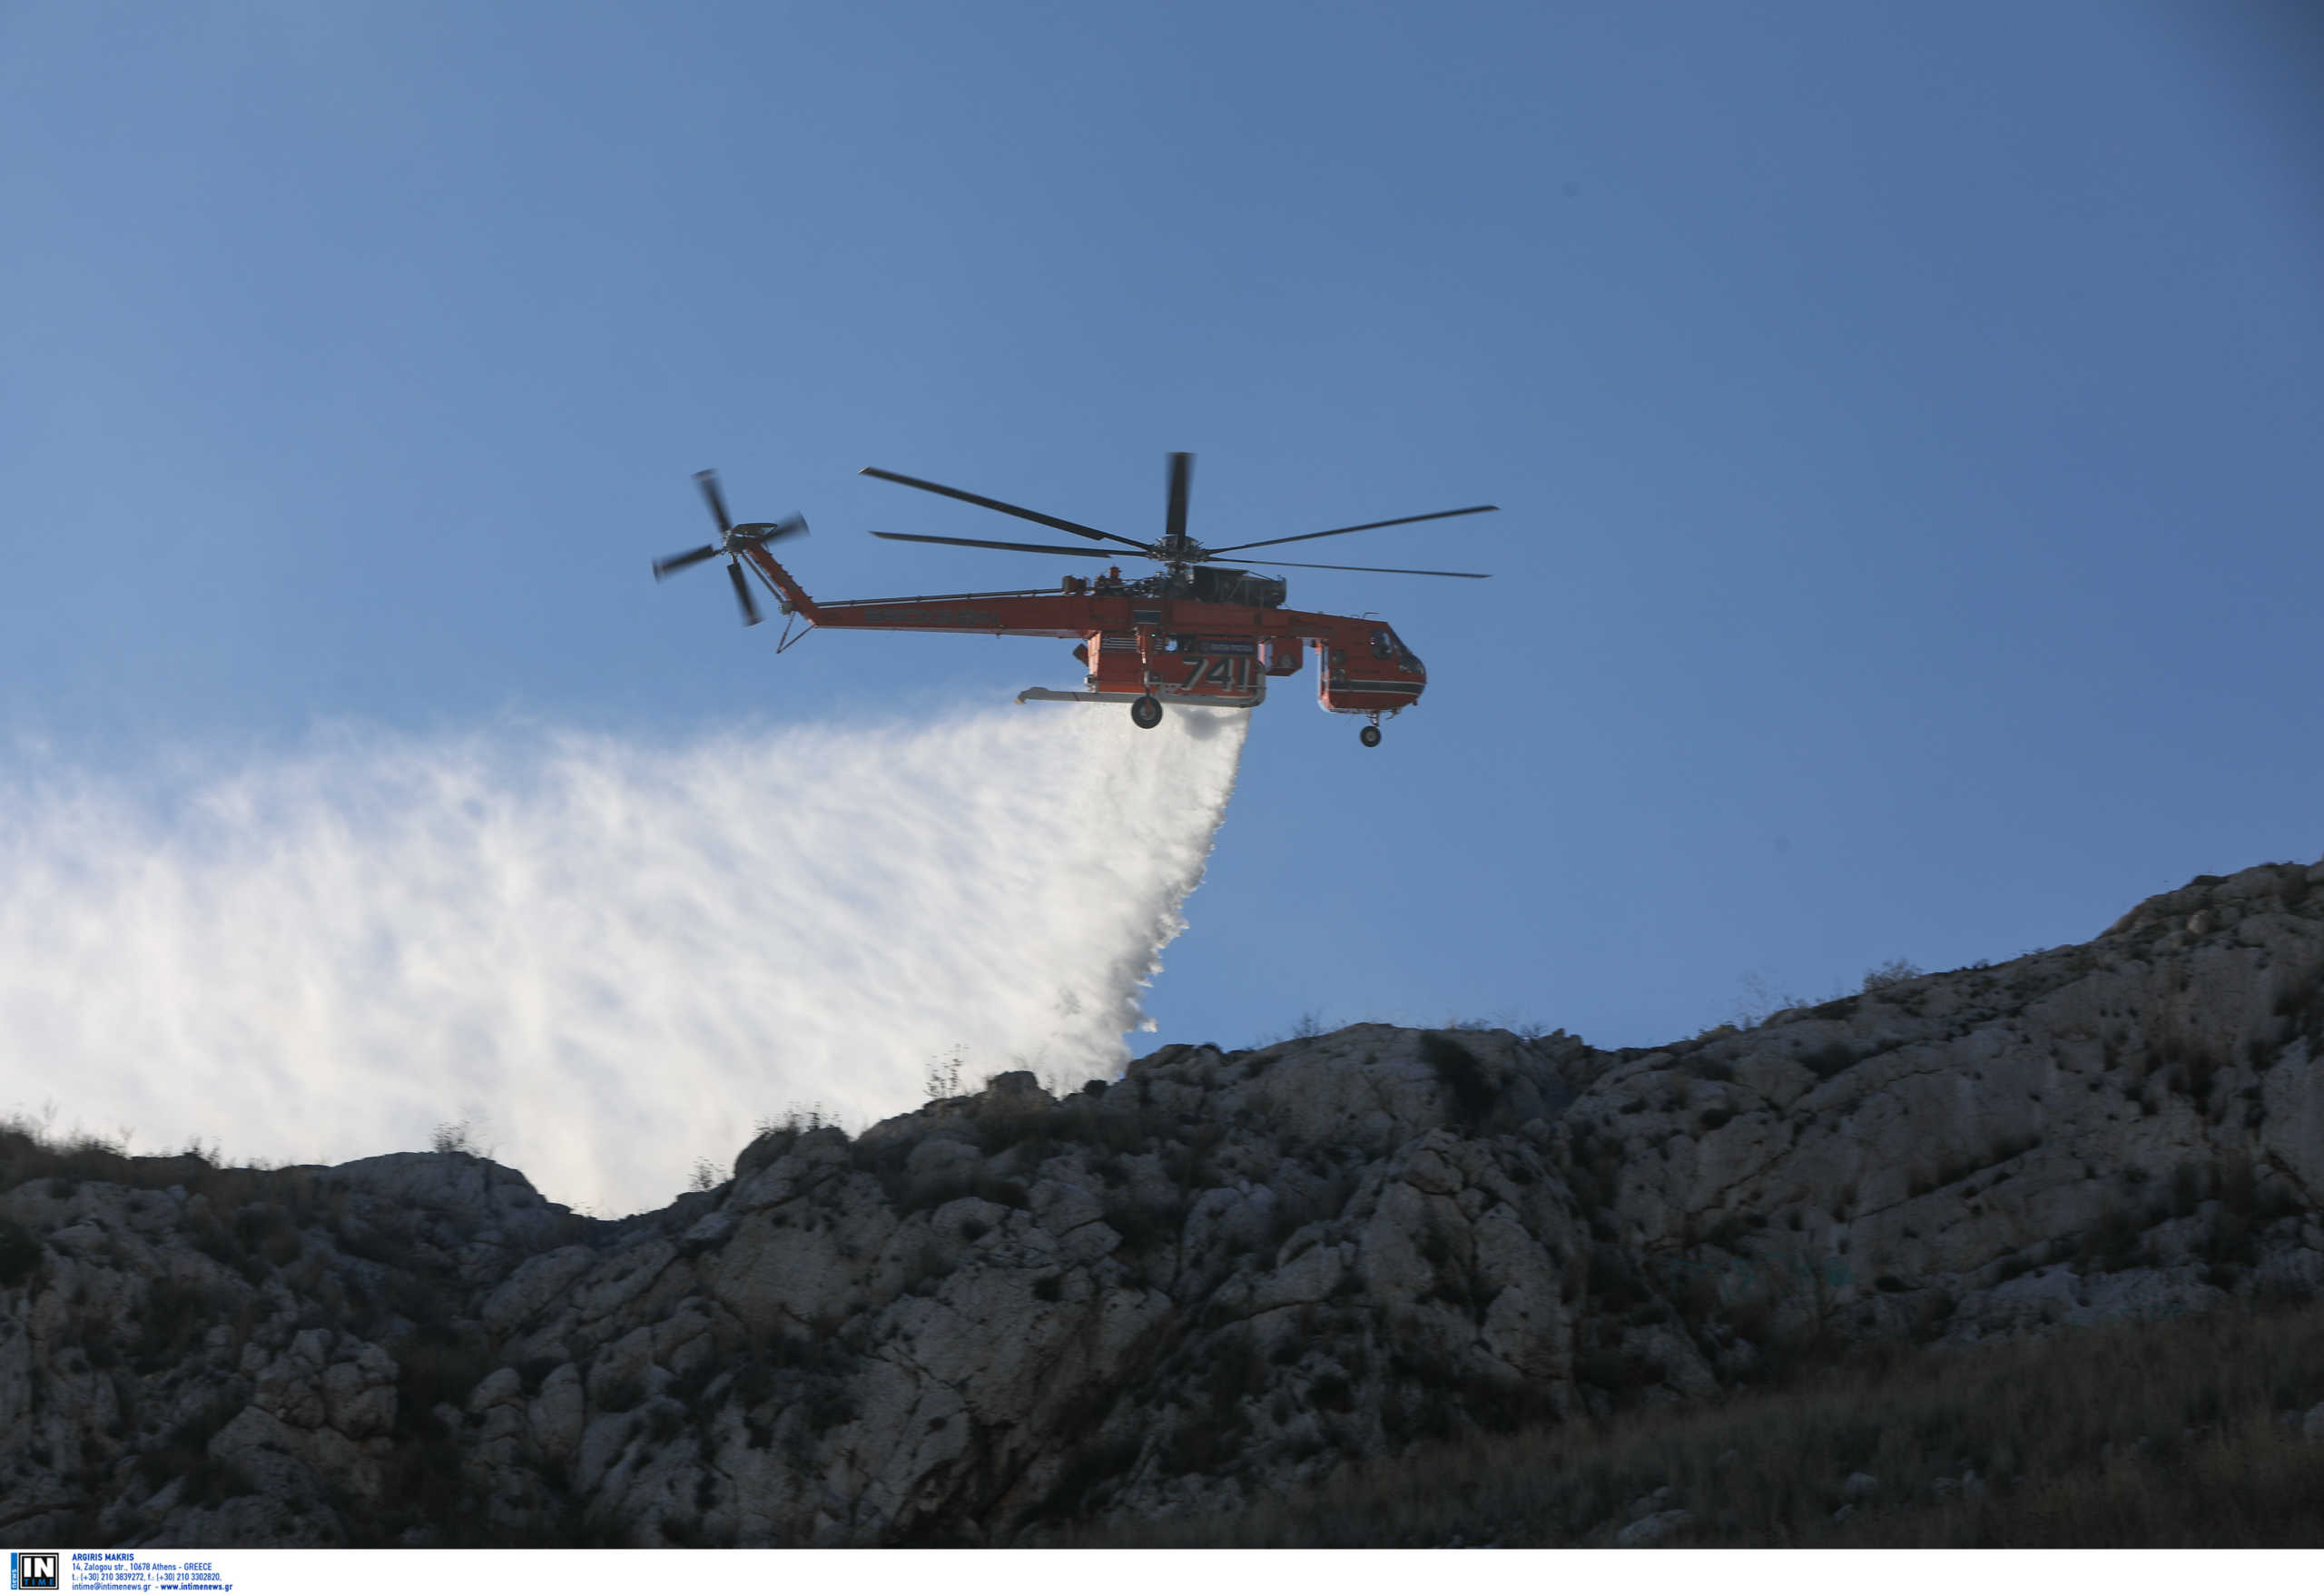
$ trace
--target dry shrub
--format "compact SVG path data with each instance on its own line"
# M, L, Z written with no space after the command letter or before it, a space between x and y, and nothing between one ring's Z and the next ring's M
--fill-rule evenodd
M1505 1546L1604 1545L1659 1488L1695 1518L1672 1543L1717 1546L2311 1546L2324 1542L2324 1443L2304 1442L2293 1416L2324 1399L2324 1305L2225 1313L2167 1323L2062 1331L2047 1341L1922 1348L1886 1345L1802 1372L1785 1388L1493 1437L1425 1444L1345 1466L1321 1484L1226 1518L1089 1529L1078 1544L1343 1547L1497 1543ZM1877 1493L1835 1521L1847 1475L1861 1469L1879 1480Z

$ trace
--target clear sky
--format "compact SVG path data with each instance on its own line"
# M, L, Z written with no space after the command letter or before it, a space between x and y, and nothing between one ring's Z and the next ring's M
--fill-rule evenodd
M777 660L773 626L742 631L714 567L656 588L649 559L702 540L689 472L715 464L743 517L804 511L816 535L785 553L818 596L1048 584L1066 561L873 542L866 528L1010 538L1028 527L855 475L866 464L931 477L1143 537L1160 529L1165 451L1196 450L1193 532L1218 544L1492 500L1502 513L1339 539L1321 559L1492 571L1482 584L1290 571L1298 607L1386 614L1431 667L1428 696L1371 752L1298 681L1257 713L1210 871L1149 1000L1163 1038L1239 1044L1319 1019L1530 1018L1611 1046L1666 1039L1730 1016L1748 977L1816 997L1896 956L1935 969L2093 935L2138 898L2198 873L2323 852L2324 89L2313 11L2137 4L1421 5L115 5L17 0L0 8L0 719L20 763L134 784L187 746L286 757L328 724L452 738L514 721L655 744L728 731L939 718L1078 675L1059 643L827 635Z

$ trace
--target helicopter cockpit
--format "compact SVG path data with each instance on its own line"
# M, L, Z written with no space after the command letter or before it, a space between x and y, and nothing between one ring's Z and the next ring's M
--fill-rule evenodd
M1422 662L1401 640L1389 626L1375 627L1372 635L1371 650L1375 657L1393 660L1409 668L1423 669Z

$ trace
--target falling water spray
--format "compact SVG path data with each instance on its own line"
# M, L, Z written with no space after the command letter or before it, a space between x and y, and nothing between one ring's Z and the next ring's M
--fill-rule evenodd
M0 802L0 1111L40 1112L152 1153L201 1142L233 1156L318 1164L427 1146L435 1127L457 1123L555 1199L609 1216L662 1205L702 1158L722 1168L762 1121L809 1104L855 1127L916 1105L931 1059L959 1057L968 1078L1016 1067L1068 1084L1118 1071L1162 950L1179 930L1232 790L1247 719L1237 712L1179 711L1149 734L1116 714L1006 712L879 728L792 728L659 747L559 734L418 740L340 731L291 755L140 785L34 765Z

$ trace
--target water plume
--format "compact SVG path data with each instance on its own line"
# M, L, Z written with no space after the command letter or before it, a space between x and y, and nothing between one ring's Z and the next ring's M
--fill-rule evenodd
M1178 930L1231 791L1248 717L1236 712L1175 711L1151 734L1118 711L1027 709L875 728L822 726L714 735L675 747L537 731L421 739L336 730L292 755L182 772L161 790L31 761L0 789L0 1103L103 1133L128 1126L145 1152L204 1142L236 1156L322 1163L428 1145L437 1126L458 1123L556 1199L610 1216L663 1204L704 1157L721 1168L761 1121L809 1104L855 1127L918 1103L932 1060L957 1057L967 1082L1013 1067L1068 1085L1118 1070L1161 950Z

